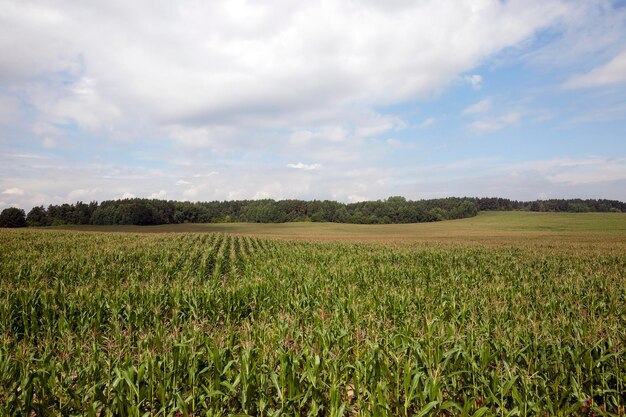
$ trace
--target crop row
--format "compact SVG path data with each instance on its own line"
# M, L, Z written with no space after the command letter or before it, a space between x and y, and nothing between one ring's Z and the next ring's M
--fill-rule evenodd
M0 232L0 415L308 415L313 416L512 415L623 415L626 397L626 257L620 254L578 253L527 248L491 248L447 245L290 242L219 234L116 234L31 231Z

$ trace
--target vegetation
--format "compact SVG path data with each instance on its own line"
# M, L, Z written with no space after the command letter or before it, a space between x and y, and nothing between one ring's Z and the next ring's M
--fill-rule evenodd
M3 210L0 214L0 227L10 228L25 227L27 226L24 210L17 208L11 207Z
M538 212L626 212L626 203L614 200L598 199L588 199L584 200L580 199L558 199L540 200L529 202L518 201L500 198L480 198L475 200L479 210L522 210Z
M46 209L42 206L33 208L26 218L31 226L44 226L65 224L124 225L144 225L194 223L240 222L275 223L300 221L350 223L400 223L423 222L470 217L477 213L476 203L470 199L453 198L419 201L408 201L401 197L392 197L384 201L345 204L331 201L273 200L252 200L197 203L159 200L133 199L86 203L79 202L74 205L64 204L59 206L51 205Z
M479 211L514 210L556 212L626 212L626 203L610 200L551 200L531 202L521 202L498 198L451 198L411 201L401 197L389 197L388 199L347 204L332 201L274 200L257 200L198 202L186 202L140 199L128 199L111 201L55 205L34 207L28 214L27 221L30 226L44 226L70 224L83 225L147 225L197 223L245 222L268 223L297 222L321 222L371 224L397 224L427 222L474 217Z
M204 234L89 233L26 229L0 230L0 415L96 415L105 416L272 415L349 416L624 415L626 384L626 240L622 231L612 235L613 243L575 241L571 246L509 238L508 243L494 247L454 242L364 243L289 241L220 233ZM492 220L496 232L503 224L495 215L478 217ZM469 218L450 225L477 221Z
M480 213L474 217L451 221L405 224L369 225L328 223L294 222L276 224L258 223L194 223L144 226L124 225L61 225L53 228L59 230L146 233L225 233L270 238L325 241L384 242L458 242L491 246L506 245L540 245L555 246L559 248L585 248L603 252L612 251L621 251L626 253L626 213L545 213L510 211L493 211Z

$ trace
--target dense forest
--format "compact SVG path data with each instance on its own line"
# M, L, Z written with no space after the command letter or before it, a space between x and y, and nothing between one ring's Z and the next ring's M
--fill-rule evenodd
M243 200L233 201L187 202L144 199L139 198L86 203L65 204L33 207L26 216L23 210L15 208L5 209L0 217L0 227L43 226L68 224L121 225L149 225L187 223L244 222L272 223L301 221L376 224L428 222L475 216L481 210L507 211L512 210L559 212L626 212L626 203L613 200L603 200L559 199L525 202L499 198L449 198L413 201L398 196L380 200L346 204L334 201L274 200Z

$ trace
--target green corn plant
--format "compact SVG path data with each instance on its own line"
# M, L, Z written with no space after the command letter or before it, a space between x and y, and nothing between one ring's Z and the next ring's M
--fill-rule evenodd
M219 233L197 234L78 233L48 230L0 231L0 415L179 416L183 415L444 416L625 415L626 258L622 251L597 243L600 251L575 242L562 247L524 243L508 246L458 243L368 243L289 241Z

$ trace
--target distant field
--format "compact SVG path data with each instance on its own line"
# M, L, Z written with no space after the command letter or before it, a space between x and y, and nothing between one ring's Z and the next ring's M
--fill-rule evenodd
M625 416L626 404L626 214L557 214L508 212L482 214L475 218L428 224L370 226L337 224L213 224L146 227L82 227L0 230L0 415L186 416L463 416ZM97 233L76 231L121 231L126 233Z
M288 239L365 241L395 241L399 242L422 241L438 241L442 242L522 245L528 243L577 245L584 244L611 249L610 242L617 246L612 249L626 248L626 213L545 213L523 212L482 212L478 216L466 219L427 223L383 225L370 225L323 223L289 223L267 224L248 223L186 224L151 226L62 226L48 229L113 232L154 233L222 233Z

